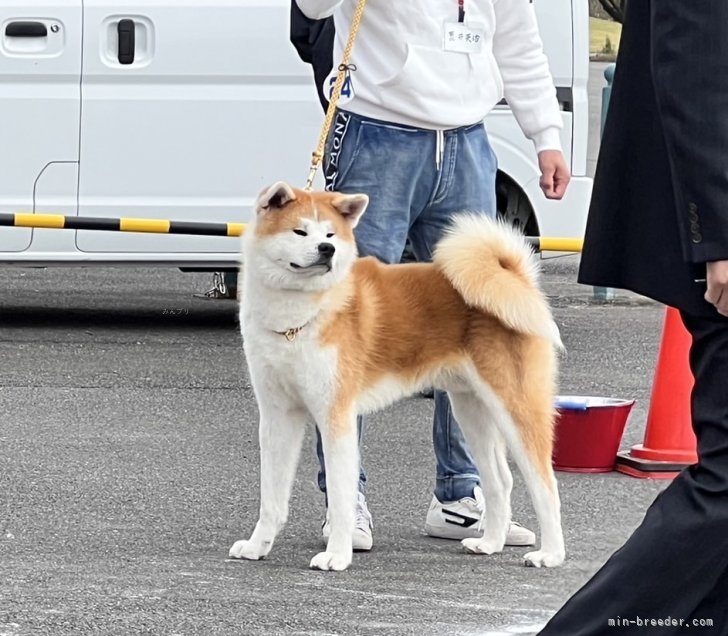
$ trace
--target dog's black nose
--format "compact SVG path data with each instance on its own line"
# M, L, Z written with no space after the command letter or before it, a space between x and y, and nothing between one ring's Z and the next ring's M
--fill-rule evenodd
M326 258L330 258L334 255L335 251L335 247L332 243L325 243L327 242L318 244L318 251L321 256Z

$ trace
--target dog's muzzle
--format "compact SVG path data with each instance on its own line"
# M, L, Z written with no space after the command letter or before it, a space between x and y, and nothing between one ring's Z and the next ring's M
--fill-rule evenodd
M317 248L319 256L317 260L308 265L304 266L294 263L290 263L291 267L296 270L308 270L320 267L326 268L327 272L331 271L332 267L331 262L335 253L336 249L334 245L330 243L325 242L319 244Z

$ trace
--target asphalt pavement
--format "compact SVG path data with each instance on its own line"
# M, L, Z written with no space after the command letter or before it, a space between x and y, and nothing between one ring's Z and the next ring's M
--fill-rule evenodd
M363 451L370 478L369 503L375 522L375 546L371 553L355 555L352 567L345 573L314 573L306 565L319 548L324 499L317 490L313 436L309 430L295 486L290 521L268 559L257 563L228 561L228 547L251 532L258 509L257 413L243 356L235 301L204 301L192 296L210 286L209 275L132 268L22 270L2 268L0 276L0 636L101 634L218 635L248 634L473 635L527 633L546 620L628 536L664 484L611 473L597 475L558 473L567 550L567 563L556 569L526 569L521 563L525 548L511 548L491 557L464 554L458 543L427 538L422 531L435 477L431 438L431 401L416 396L371 417ZM560 393L637 398L623 442L625 448L642 441L663 314L661 306L632 295L621 294L608 306L592 302L590 289L574 283L578 256L544 260L544 282L568 351L562 359ZM535 529L535 516L517 473L513 506L515 519Z
M256 409L245 367L233 301L204 301L191 296L209 283L209 277L168 270L119 269L5 270L0 270L0 511L0 635L37 634L482 634L542 623L629 534L662 484L614 474L594 475L559 473L568 559L562 568L539 571L521 566L524 549L510 548L493 558L464 554L456 542L430 539L422 531L434 478L429 399L409 399L371 418L364 453L370 476L369 504L375 518L375 549L357 556L348 573L312 573L306 565L319 548L323 501L316 488L313 438L309 433L294 491L291 520L268 560L257 563L227 561L228 546L251 531L258 510ZM662 316L661 307L637 297L623 296L608 306L591 303L591 290L574 284L576 257L545 261L545 282L568 351L562 361L561 393L637 398L623 446L642 440ZM533 528L533 512L518 475L514 492L514 517Z

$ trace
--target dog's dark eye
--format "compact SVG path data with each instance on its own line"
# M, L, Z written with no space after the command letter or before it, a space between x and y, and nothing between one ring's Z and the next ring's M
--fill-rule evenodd
M293 232L298 235L303 237L307 236L307 232L303 231L305 230L298 229L294 229Z
M329 233L325 236L328 238L331 238L335 236L335 234L333 233Z

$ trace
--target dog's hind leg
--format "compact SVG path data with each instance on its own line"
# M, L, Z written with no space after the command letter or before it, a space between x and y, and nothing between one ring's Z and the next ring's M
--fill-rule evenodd
M230 558L241 558L255 560L265 557L270 551L276 537L287 521L290 496L306 426L307 414L300 409L288 408L280 404L280 395L265 401L260 406L260 423L259 432L260 454L260 516L250 539L237 541L230 549L229 554Z
M341 571L347 569L352 560L352 536L354 531L356 498L359 469L359 454L356 416L352 412L332 418L323 418L319 424L326 470L326 480L328 507L331 531L326 550L316 555L309 564L312 569Z
M557 484L551 463L551 450L546 453L540 453L531 445L526 445L525 453L519 456L514 452L514 457L523 476L530 494L538 518L541 534L541 545L539 550L527 553L524 557L525 565L537 567L554 567L562 564L565 558L565 548L561 523L560 510L560 501Z
M557 485L551 462L553 443L553 406L549 400L544 399L542 405L530 395L511 395L508 405L504 403L487 384L483 383L479 392L479 399L489 406L493 424L498 427L526 483L539 523L541 538L541 549L526 554L524 558L526 565L538 567L544 566L551 567L560 565L565 559L565 550L560 515L560 503Z
M502 551L504 545L511 516L511 506L510 499L513 481L511 473L507 463L505 442L498 429L491 420L497 415L488 410L487 406L473 393L449 393L454 416L461 427L475 459L481 478L481 484L485 499L485 518L484 533L482 537L462 540L463 546L470 552L482 554L490 554Z

